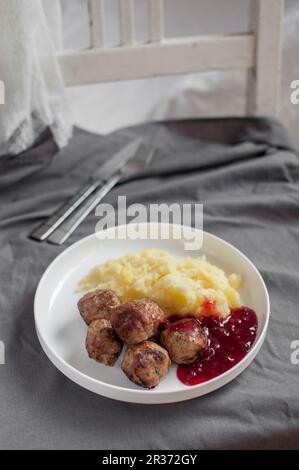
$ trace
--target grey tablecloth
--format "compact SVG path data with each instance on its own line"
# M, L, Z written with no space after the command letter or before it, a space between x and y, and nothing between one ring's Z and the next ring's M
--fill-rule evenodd
M5 345L5 365L0 365L0 447L6 449L61 449L132 449L299 448L299 366L291 363L291 342L299 338L298 292L299 288L298 260L299 246L299 161L282 126L276 122L262 119L216 119L183 121L144 125L119 131L107 136L96 136L77 129L70 146L51 160L56 148L47 134L33 149L18 157L1 159L0 167L0 339ZM27 238L31 230L57 207L63 199L71 195L94 169L135 134L142 135L157 148L157 155L146 178L129 182L112 191L106 200L114 203L118 194L128 194L128 202L199 201L204 202L204 227L234 244L247 254L261 271L270 291L272 316L265 344L254 363L233 382L208 396L184 403L156 406L125 404L97 396L79 387L66 378L49 362L38 343L33 320L33 300L37 282L50 261L65 248L35 242ZM92 214L70 239L69 244L94 231L96 219Z

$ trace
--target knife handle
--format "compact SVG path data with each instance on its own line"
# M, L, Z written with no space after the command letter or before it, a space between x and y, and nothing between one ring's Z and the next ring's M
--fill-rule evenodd
M43 223L39 226L30 234L30 238L39 241L43 241L47 239L67 218L71 214L99 187L99 181L94 183L88 183L83 187L73 196L65 203L51 216Z
M104 197L118 182L122 178L122 174L123 173L119 172L112 177L103 185L99 188L79 207L48 237L48 242L57 245L62 245L91 212L99 203Z

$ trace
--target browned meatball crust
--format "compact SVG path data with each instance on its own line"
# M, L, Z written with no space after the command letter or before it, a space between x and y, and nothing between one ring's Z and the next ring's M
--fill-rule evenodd
M159 327L165 320L165 315L162 309L154 301L144 298L127 302L114 309L111 313L111 323L116 332L121 339L128 344L136 344L153 336L157 333Z
M204 330L196 319L186 318L170 324L163 330L160 336L160 344L167 350L172 361L176 362L178 364L188 364L194 362L196 359L208 345L208 339Z
M89 357L100 363L102 363L108 366L113 366L117 360L121 352L123 344L121 340L117 336L112 328L109 320L105 319L94 320L89 326L86 339L86 348L88 352Z
M120 305L120 301L116 293L112 290L101 290L99 289L94 291L86 293L78 302L78 308L81 315L88 326L93 320L103 318L110 319L110 315L111 309Z
M136 384L148 389L155 388L168 373L171 362L167 351L157 344L150 341L145 341L137 345L129 346L126 351L121 366L122 369L129 379Z

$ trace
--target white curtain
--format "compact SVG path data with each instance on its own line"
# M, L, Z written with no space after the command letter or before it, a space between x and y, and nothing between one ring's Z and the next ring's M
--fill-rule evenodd
M72 129L63 82L57 61L56 52L62 45L61 15L59 0L0 0L0 80L4 86L4 104L0 104L0 156L6 154L17 154L30 147L45 129L49 128L58 147L65 146L71 135Z

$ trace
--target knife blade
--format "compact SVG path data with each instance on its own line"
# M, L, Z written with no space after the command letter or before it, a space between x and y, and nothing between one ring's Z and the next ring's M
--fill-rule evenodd
M142 138L136 138L130 142L97 170L94 173L90 178L88 183L83 186L80 190L65 203L56 210L53 215L40 225L30 234L30 238L39 241L44 241L84 202L90 197L92 193L98 189L106 183L112 175L122 168L130 158L135 155L141 146L142 142Z
M97 190L72 214L49 236L48 241L49 242L56 245L62 245L91 212L100 202L103 198L121 179L129 177L138 172L142 171L148 166L154 155L155 151L152 149L146 159L140 160L133 158L127 161L125 165L115 174L101 187Z

